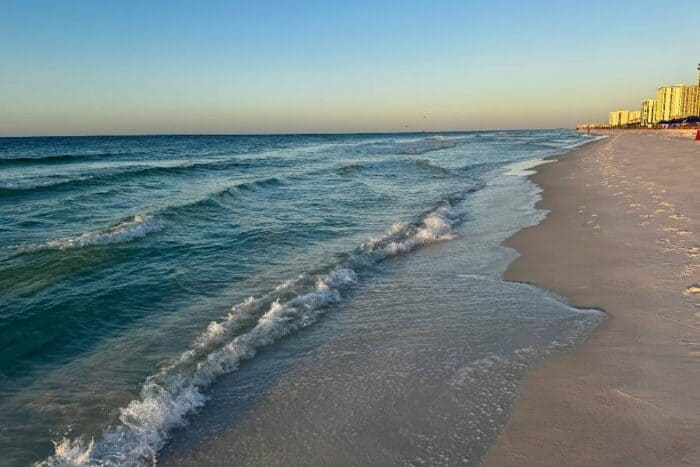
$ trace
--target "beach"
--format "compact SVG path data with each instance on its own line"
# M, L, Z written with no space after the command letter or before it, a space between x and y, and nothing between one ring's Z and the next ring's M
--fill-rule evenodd
M608 317L583 344L546 361L527 377L512 417L484 461L486 466L700 465L700 390L700 288L700 185L697 178L700 161L700 145L686 132L642 131L608 132L608 138L584 146L539 168L530 179L543 189L543 197L537 206L550 211L545 220L510 237L505 244L521 253L504 274L506 280L529 283L564 296L575 307L604 309Z

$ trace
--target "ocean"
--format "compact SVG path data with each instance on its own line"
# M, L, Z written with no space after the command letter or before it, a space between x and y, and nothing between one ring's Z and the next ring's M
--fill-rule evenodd
M0 465L264 465L472 465L479 462L509 415L526 372L549 354L579 343L604 316L599 311L572 309L559 297L529 285L504 282L500 276L517 254L500 243L517 230L540 221L546 213L534 208L540 192L525 176L531 166L594 138L567 130L404 134L0 138Z

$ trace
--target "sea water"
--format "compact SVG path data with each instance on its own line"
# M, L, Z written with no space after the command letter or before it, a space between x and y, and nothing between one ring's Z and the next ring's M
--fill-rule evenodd
M0 462L4 465L148 465L157 462L164 465L477 464L507 419L526 371L553 351L577 343L603 318L599 312L572 309L558 297L532 286L503 282L500 275L517 254L500 243L519 228L537 223L545 213L534 208L540 190L525 178L527 165L592 139L568 130L422 134L0 138Z

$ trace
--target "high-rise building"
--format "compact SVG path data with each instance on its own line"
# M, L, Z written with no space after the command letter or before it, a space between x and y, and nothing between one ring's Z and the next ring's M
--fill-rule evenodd
M641 121L641 112L639 111L630 111L629 113L629 117L628 124L631 125L639 125Z
M641 110L640 114L640 123L642 126L649 127L655 125L659 120L657 116L657 101L654 99L649 99L642 102Z
M628 125L630 118L630 110L617 110L609 113L609 125L612 127L620 127Z
M696 85L680 84L680 85L665 87L660 87L657 92L657 117L659 121L665 121L681 119L700 115L699 103L700 95L700 87Z

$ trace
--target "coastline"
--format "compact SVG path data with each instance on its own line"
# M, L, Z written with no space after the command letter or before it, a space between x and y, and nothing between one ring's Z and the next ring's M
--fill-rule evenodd
M425 465L478 464L506 421L524 374L552 352L580 341L602 318L599 312L578 313L560 299L537 287L502 281L502 274L517 254L501 242L525 226L540 223L545 213L534 208L541 190L526 179L533 167L544 163L540 155L507 164L488 173L483 187L465 201L463 208L472 218L456 228L456 237L387 264L386 279L354 292L351 300L337 304L337 309L313 327L320 336L348 321L365 323L373 331L330 336L259 394L260 401L248 407L233 396L246 386L255 369L243 367L233 381L226 377L211 400L196 417L206 421L195 429L177 431L157 460L164 465L220 465L223 459L236 458L242 465L298 465L301 457L310 465ZM283 359L294 336L256 357L262 368ZM492 338L480 331L482 319L488 320ZM439 287L428 287L427 277L440 277ZM483 318L479 312L479 296L486 298Z
M534 208L541 190L525 177L544 155L567 151L590 138L565 130L532 131L471 133L446 137L342 137L284 140L285 150L257 156L204 160L196 156L198 141L180 138L124 140L113 144L140 150L135 158L148 170L112 178L110 164L91 182L74 176L56 190L41 188L43 196L27 196L26 206L62 209L64 199L83 195L99 218L83 219L78 211L69 231L63 222L54 229L31 231L10 243L20 245L34 234L33 245L62 238L69 248L38 248L19 257L13 276L18 289L35 273L33 265L90 255L97 261L88 268L67 270L58 263L51 276L68 295L57 297L51 329L68 322L71 328L47 336L66 335L86 349L75 353L53 344L58 362L34 371L32 358L19 353L12 363L27 362L27 372L7 381L0 417L4 430L0 446L9 464L152 463L167 465L222 465L234 458L237 463L255 465L342 464L395 464L434 465L479 463L507 420L527 371L554 351L581 341L602 318L599 312L579 313L557 297L537 287L503 281L503 272L518 253L501 243L523 227L541 222L546 212ZM42 140L31 142L42 157L58 157L62 164L30 161L50 180L61 166L74 173L92 140L78 141L70 154ZM191 269L194 275L147 290L141 286L163 279L162 271ZM11 328L15 336L45 328L46 321L24 319ZM121 197L120 187L147 183L142 197ZM231 149L229 139L214 139L207 151ZM97 186L115 193L115 199L89 196ZM145 233L138 219L153 219L159 230ZM36 310L44 309L32 297L15 305ZM74 319L96 333L74 335ZM89 292L116 288L120 292L107 298ZM245 181L231 178L246 160ZM256 141L262 148L282 144L274 138ZM118 200L134 202L126 218ZM16 158L17 171L21 176L26 159ZM97 302L108 316L91 314ZM131 296L139 298L138 308L132 308ZM150 161L159 154L168 164Z
M700 381L700 296L688 288L700 281L699 205L700 191L692 173L700 155L700 146L685 135L649 130L642 132L603 132L611 137L576 148L553 163L538 166L530 179L544 190L538 207L550 212L540 224L523 229L503 243L521 253L504 274L505 280L531 283L567 298L573 307L604 309L610 317L591 334L587 341L542 363L526 380L513 415L483 462L489 466L631 465L700 465L700 450L696 442L700 425L700 393L695 389Z

